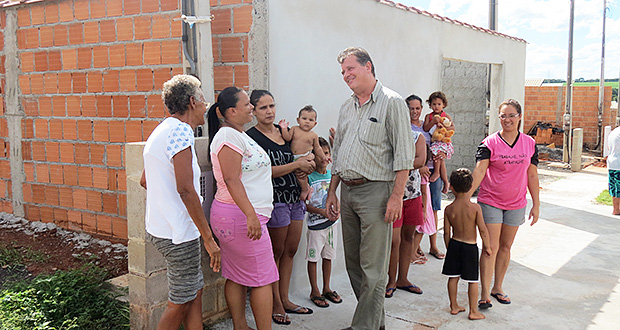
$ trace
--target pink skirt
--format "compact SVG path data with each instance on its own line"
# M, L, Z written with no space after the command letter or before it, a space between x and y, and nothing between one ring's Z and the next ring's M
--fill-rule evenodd
M426 221L421 225L416 227L416 231L420 233L431 235L435 234L437 230L436 231L436 226L435 221L430 194L430 189L428 184L426 184L426 194L427 198L426 201L426 205L424 206L424 210L426 214Z
M452 143L447 143L440 141L433 141L430 146L431 152L435 155L436 155L440 152L444 152L446 155L446 159L450 159L454 152L454 149Z
M253 240L247 237L247 218L236 204L227 204L214 200L211 209L210 222L214 235L218 238L221 251L221 262L222 276L238 284L250 287L259 287L267 285L279 280L279 276L273 254L272 246L266 224L270 218L261 215L257 215L261 225L262 234L260 240Z

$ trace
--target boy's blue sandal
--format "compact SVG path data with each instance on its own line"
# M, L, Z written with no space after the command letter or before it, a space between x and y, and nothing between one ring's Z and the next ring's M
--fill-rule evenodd
M491 300L479 300L478 303L478 308L481 309L487 309L493 306L492 305L490 301Z

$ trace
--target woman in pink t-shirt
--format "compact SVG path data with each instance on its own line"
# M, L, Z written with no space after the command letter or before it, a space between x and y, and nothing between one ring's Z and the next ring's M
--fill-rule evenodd
M470 194L479 186L478 202L481 206L485 223L490 235L492 252L490 256L483 254L480 260L481 286L482 286L479 308L484 309L491 307L490 296L496 298L499 303L510 304L510 300L503 290L502 285L510 260L510 251L519 226L525 222L525 215L527 202L526 193L529 189L533 205L528 216L532 225L538 221L540 204L539 197L539 181L537 172L538 156L535 141L527 135L519 132L520 120L522 112L520 104L515 100L509 99L500 104L499 111L499 116L502 129L484 139L478 148L476 156L477 163L473 174L474 180ZM495 280L492 288L489 287L494 274Z

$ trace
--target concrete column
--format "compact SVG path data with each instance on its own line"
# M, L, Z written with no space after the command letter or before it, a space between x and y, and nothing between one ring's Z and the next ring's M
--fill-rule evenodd
M609 153L609 140L608 142L609 135L611 131L611 126L605 126L604 129L604 137L603 142L604 140L603 153L603 157L607 157Z
M23 202L23 185L25 178L24 167L22 153L22 120L25 115L21 105L19 97L21 93L19 87L19 59L17 39L16 35L17 31L17 14L15 9L6 9L6 26L4 30L4 53L6 57L5 64L6 75L5 86L5 91L6 117L8 129L8 139L10 146L10 160L12 199L13 214L20 217L25 217Z
M504 90L503 65L501 64L491 64L490 81L490 99L489 122L489 129L488 133L491 134L499 130L501 126L498 115L498 108L501 103L504 99L503 90Z
M254 9L253 14L253 19L251 29L249 33L249 47L248 51L249 63L249 76L250 90L261 89L269 89L269 30L268 0L253 0L252 3Z
M128 252L130 316L131 329L156 329L157 324L166 306L168 290L165 261L161 255L150 242L145 241L145 227L144 223L146 192L139 183L144 166L142 156L144 142L126 144L127 204L128 236ZM208 323L227 316L228 312L226 306L224 294L224 279L217 273L213 273L209 267L209 256L203 248L202 255L202 262L205 285L203 289L203 320ZM210 170L209 158L207 152L208 138L196 138L195 146L197 151L201 171ZM204 199L209 203L212 201L212 194Z
M575 172L581 171L582 166L581 155L582 157L583 135L583 128L577 128L573 130L572 141L571 160L570 164L571 166L571 170Z

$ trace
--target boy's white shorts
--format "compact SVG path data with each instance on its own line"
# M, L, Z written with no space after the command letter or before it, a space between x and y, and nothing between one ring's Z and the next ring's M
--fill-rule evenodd
M313 262L318 262L321 258L331 260L335 259L336 243L336 226L334 225L327 228L319 230L307 230L307 243L306 260Z

